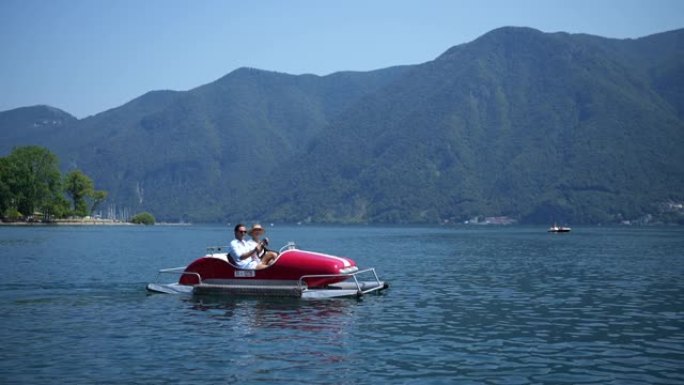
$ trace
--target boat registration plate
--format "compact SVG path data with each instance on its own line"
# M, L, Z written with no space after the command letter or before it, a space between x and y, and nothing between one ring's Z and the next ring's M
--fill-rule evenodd
M254 277L255 275L255 271L253 270L237 270L234 272L234 276L237 277Z

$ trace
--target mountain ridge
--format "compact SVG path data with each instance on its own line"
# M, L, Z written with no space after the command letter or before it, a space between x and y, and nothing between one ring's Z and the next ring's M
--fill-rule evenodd
M665 201L684 202L683 135L684 88L683 29L636 39L607 39L591 35L543 32L524 27L502 27L470 42L452 47L426 63L361 72L343 71L325 75L293 75L242 67L212 82L186 91L151 91L125 104L84 119L69 122L62 129L25 135L55 151L67 168L81 167L110 193L112 204L153 212L161 220L230 221L253 219L280 221L421 223L457 222L477 216L508 216L523 222L571 221L577 223L602 223L641 218L656 213ZM0 124L0 136L11 130ZM0 150L7 152L8 142Z
M422 186L411 186L415 189L393 198L397 203L384 209L386 213L380 212L375 220L392 222L402 220L400 212L407 207L416 211L409 221L419 221L426 220L432 222L447 220L461 220L465 217L481 215L511 215L525 221L543 222L551 220L555 217L559 219L571 218L579 222L606 221L626 215L632 217L642 215L646 211L622 214L615 209L611 219L609 215L580 214L572 212L572 208L566 207L575 204L563 202L569 199L563 195L572 194L571 201L589 200L576 195L582 195L582 191L594 191L593 195L605 194L609 189L591 181L584 181L580 183L568 181L564 182L560 180L552 184L551 188L558 191L553 196L545 198L528 190L524 192L532 198L531 206L535 200L542 200L541 205L548 208L535 211L533 210L526 214L514 209L516 204L525 200L525 196L517 196L515 200L497 204L497 201L505 200L500 192L510 188L521 188L511 177L501 179L493 178L489 181L478 176L487 174L488 169L480 167L477 171L477 164L483 165L493 160L495 164L503 164L507 159L503 158L496 160L496 157L510 152L505 150L507 143L498 143L499 149L488 153L486 148L480 153L485 155L480 159L472 159L476 155L464 156L471 160L460 163L461 172L450 170L465 178L464 183L453 180L444 184L441 189L448 189L451 185L464 190L452 196L440 196L439 192L434 189L424 192L422 196L416 194ZM345 172L333 173L337 180L329 180L321 173L313 172L314 176L309 179L321 178L326 185L338 185L341 190L340 194L333 197L328 196L330 202L327 208L330 213L316 216L313 212L307 213L317 221L326 221L341 217L349 221L363 221L367 220L366 208L382 206L376 200L363 194L360 186L349 187L355 180L359 180L358 185L370 186L369 191L379 191L383 188L379 185L391 185L391 178L382 179L377 172L368 171L374 167L368 164L362 165L356 163L339 165L351 177L344 179ZM468 62L466 65L457 65L454 70L481 77L468 87L469 78L465 77L458 77L460 72L454 72L456 85L449 87L445 87L446 92L453 92L459 89L469 88L470 95L456 95L455 99L462 100L470 98L473 103L477 105L478 99L497 97L507 93L516 95L518 100L528 98L518 92L522 88L518 86L508 86L508 91L500 92L501 84L492 86L490 90L482 89L482 85L486 84L491 68L478 66L471 57L479 55L468 52L479 40L470 43L452 48L432 62L421 65L428 67L443 64L450 67L453 63L448 60ZM456 118L465 119L471 114L471 120L476 121L482 117L491 120L479 123L483 128L492 129L511 129L510 121L520 121L523 117L504 118L514 112L506 109L507 103L488 103L489 113L478 111L462 111ZM582 97L583 87L590 88L592 83L587 79L582 86L573 92L579 93L574 101L566 101L556 108L561 110L576 109L575 113L564 116L556 117L556 125L560 125L564 121L571 121L575 119L590 119L593 114L591 100L583 101ZM290 196L272 203L286 213L282 217L288 217L301 212L306 213L309 206L305 204L292 208L286 207L296 200ZM357 138L357 142L368 142L370 137L382 137L383 133L390 132L391 124L384 126L381 121L371 122L370 127L375 127L374 131L366 137ZM516 39L523 41L525 48L529 48L529 44L523 39L529 36L543 36L551 40L559 36L539 33L533 30L523 29L524 35L514 35ZM422 185L433 185L443 183L425 173L415 172L412 180L422 180ZM644 86L639 79L628 78L624 81L615 83L626 84L630 88L628 93L634 94ZM459 210L461 214L452 215L448 213L437 213L448 206L449 201L461 202L464 207ZM492 202L488 208L480 205L470 210L467 206L469 202L473 202L472 195L479 195ZM616 77L625 68L610 69L610 65L598 66L604 70L601 77ZM335 138L331 141L330 148L320 151L321 154L331 154L333 148L340 149L340 143L343 148L345 143L343 138ZM430 73L436 72L444 75L444 71L427 70L428 77L420 81L423 88L438 89L438 84L428 85L430 81ZM553 164L556 155L548 154L544 159L555 171L566 167L563 163ZM454 156L450 156L433 164L433 175L440 175L443 171L435 164L454 162ZM592 47L592 51L587 55L582 56L583 60L595 61L604 58L597 53L598 47ZM440 148L440 143L433 143L423 149L422 158L430 158L430 152ZM351 158L370 159L374 151L366 147L366 152L361 154L355 153ZM456 134L461 135L463 140L467 140L467 135L471 136L479 131L473 129L471 121L470 128ZM675 126L679 126L679 133L675 132L670 136L676 138L675 143L682 144L681 127L681 122L676 122ZM577 72L570 67L563 76L546 76L547 81L552 82L554 78L567 78L568 74L573 74ZM320 203L312 210L321 211L320 202L324 198L317 196L315 192L311 192L311 201ZM398 157L409 152L408 147L414 144L410 143L403 143L403 148L394 151ZM675 148L669 148L668 153L677 159L682 160L682 152ZM496 33L488 34L482 39L488 39L493 36L510 33L512 29L502 29ZM680 178L676 185L681 186L682 169L674 167L670 172ZM568 140L559 137L556 144L548 147L554 148L553 153L562 152L559 143ZM439 110L434 113L420 116L426 121L440 115ZM573 45L567 45L567 53L554 48L553 53L558 54L572 53ZM460 148L458 152L462 157L469 152L469 148ZM418 105L420 100L409 100L404 106ZM406 168L388 173L392 175L406 173ZM430 199L436 204L425 206L420 203ZM538 60L540 50L536 49L532 60ZM544 72L544 68L536 68L535 72L536 76ZM350 213L350 207L359 207L358 213ZM604 80L604 88L610 88L611 81ZM616 99L623 94L618 90L613 90ZM535 170L534 176L543 175L544 170ZM490 46L484 50L486 54L492 54L493 50ZM488 140L485 132L479 132L482 136L479 140ZM383 140L387 142L401 142L396 138ZM404 164L393 158L393 164L398 164L405 168ZM330 168L328 164L318 161L322 168ZM378 186L373 186L373 180L383 180ZM388 105L395 107L400 102L391 101ZM403 115L400 119L405 122L411 118ZM443 139L447 132L434 135ZM447 94L436 99L443 100L449 99ZM364 179L362 171L372 174ZM566 40L573 35L562 35L562 39ZM377 115L384 117L392 114L388 113L381 113ZM502 44L503 48L511 49L511 45ZM528 149L525 156L529 157L532 149ZM590 164L584 164L583 169L591 168ZM514 52L520 53L520 47L514 48ZM373 107L371 113L377 113L377 107ZM380 167L391 168L392 164L387 164ZM297 181L306 185L312 181ZM364 146L357 146L354 150L359 151ZM433 213L430 218L424 216L429 212ZM590 207L584 207L581 211L589 211ZM516 64L509 60L505 63L510 65ZM401 94L401 90L395 90L394 94ZM623 185L620 190L626 190L628 186ZM379 159L387 159L386 153ZM539 98L538 103L542 103L544 98ZM557 69L559 65L547 67ZM441 81L442 77L437 77L436 82ZM501 44L501 40L495 40L495 43ZM557 201L554 203L545 203L545 201ZM660 159L665 164L668 159ZM514 175L511 170L506 175ZM298 188L296 194L302 196ZM498 57L507 57L504 53ZM540 136L535 140L544 140ZM639 186L644 190L648 186ZM303 163L312 162L304 159ZM542 45L548 42L537 42ZM528 67L534 63L526 63ZM409 87L414 90L419 87ZM665 116L667 111L661 111ZM475 47L482 50L482 46ZM658 108L652 104L651 108ZM524 108L528 112L531 108ZM449 153L447 149L442 152ZM549 88L549 83L544 87ZM461 124L467 125L468 121ZM663 143L658 146L663 148ZM440 122L432 122L438 125ZM296 186L290 186L294 190Z

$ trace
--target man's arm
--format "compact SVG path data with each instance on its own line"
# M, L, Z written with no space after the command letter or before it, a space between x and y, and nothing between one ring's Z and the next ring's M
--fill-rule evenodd
M257 244L252 248L252 243L248 243L244 246L239 244L238 242L231 242L230 255L237 260L242 260L246 259L250 257L256 253L260 252L263 247L261 244Z

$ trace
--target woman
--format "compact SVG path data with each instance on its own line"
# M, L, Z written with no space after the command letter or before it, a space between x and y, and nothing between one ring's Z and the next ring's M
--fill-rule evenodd
M261 260L262 264L269 265L276 261L278 254L274 251L267 249L268 242L268 238L264 237L262 240L261 238L265 232L264 228L259 224L254 224L249 231L249 235L250 235L255 246L258 245L262 245L261 250L257 256Z

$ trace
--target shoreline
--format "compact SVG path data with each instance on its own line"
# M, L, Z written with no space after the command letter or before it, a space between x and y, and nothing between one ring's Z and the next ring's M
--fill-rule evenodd
M10 222L4 222L0 221L0 227L4 226L11 227L49 226L145 226L147 225L111 220L102 220L89 219L85 220L58 220L54 222L28 222L24 221ZM191 223L158 222L151 226L191 226Z
M119 226L134 225L133 223L110 220L102 220L88 219L86 220L60 220L53 222L28 222L24 221L12 222L0 222L0 226Z

